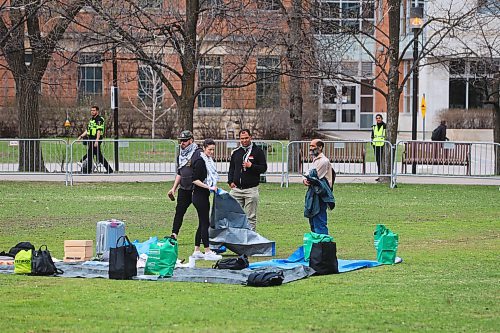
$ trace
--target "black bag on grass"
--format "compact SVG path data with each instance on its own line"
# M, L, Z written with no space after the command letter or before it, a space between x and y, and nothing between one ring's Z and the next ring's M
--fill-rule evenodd
M310 255L309 266L316 271L315 275L337 274L339 273L338 266L338 262L336 254L336 242L320 242L318 243L313 243Z
M244 254L236 258L229 258L218 260L212 268L219 269L241 270L248 267L249 267L249 261L247 255Z
M24 250L30 250L34 251L35 249L35 247L29 242L20 242L9 250L8 254L5 254L12 257L13 259L19 251Z
M257 272L251 273L248 277L247 282L247 286L262 287L277 286L281 285L284 279L283 271L279 271L277 272Z
M120 236L117 240L115 248L110 248L109 257L109 279L116 279L121 280L130 279L137 275L137 263L139 256L136 247L129 240L127 236ZM117 246L121 238L123 241L123 246Z
M63 274L64 272L56 267L51 256L49 251L46 245L42 245L39 249L32 252L31 267L31 275L44 276L58 274ZM45 246L45 250L41 249Z

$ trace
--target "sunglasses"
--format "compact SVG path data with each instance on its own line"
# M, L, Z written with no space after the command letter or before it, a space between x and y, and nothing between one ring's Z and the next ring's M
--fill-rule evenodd
M180 139L179 142L186 142L190 140L191 139Z

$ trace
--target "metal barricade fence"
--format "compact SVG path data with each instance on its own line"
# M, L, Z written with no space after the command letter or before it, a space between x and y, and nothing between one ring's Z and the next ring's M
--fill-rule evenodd
M485 177L500 178L499 173L500 169L497 163L497 154L500 154L500 145L492 142L475 142L453 141L435 142L437 141L420 141L402 140L397 142L396 147L396 154L395 177L403 175L406 176L428 176L451 177L466 177L470 178L481 177Z
M67 172L67 142L62 139L0 139L0 174L62 174Z
M74 176L87 176L107 174L142 174L146 175L151 174L176 174L176 160L178 145L176 141L167 139L122 139L118 140L108 139L104 139L100 145L100 152L109 165L108 169L99 161L99 157L96 150L91 148L95 141L91 140L75 141L70 144L70 157L69 170L71 182ZM118 160L115 159L115 145L118 145ZM92 162L89 166L89 160L87 156L92 154Z
M383 145L379 148L375 149L370 140L360 140L358 141L323 141L325 145L323 152L330 161L338 177L347 176L361 176L374 177L383 176L392 178L392 170L389 166L385 167L386 159L390 166L393 162L393 147L388 141L384 141ZM310 141L292 141L287 146L287 161L286 184L288 187L289 177L300 177L312 167L312 158L309 153L309 147Z

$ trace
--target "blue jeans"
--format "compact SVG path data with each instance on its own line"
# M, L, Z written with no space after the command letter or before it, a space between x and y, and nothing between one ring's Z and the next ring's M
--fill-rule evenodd
M311 231L320 234L328 234L327 221L327 204L321 201L320 202L320 209L319 213L311 218L309 218L310 228L311 226Z

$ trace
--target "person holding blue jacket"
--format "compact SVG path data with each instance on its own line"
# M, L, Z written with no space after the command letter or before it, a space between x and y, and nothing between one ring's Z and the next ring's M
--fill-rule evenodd
M308 188L305 199L304 217L308 217L311 231L320 234L328 234L327 219L327 206L332 210L335 206L335 200L332 192L334 179L334 172L329 160L323 153L324 143L319 139L313 139L309 146L309 153L313 158L312 167L308 174L304 176L303 182Z

